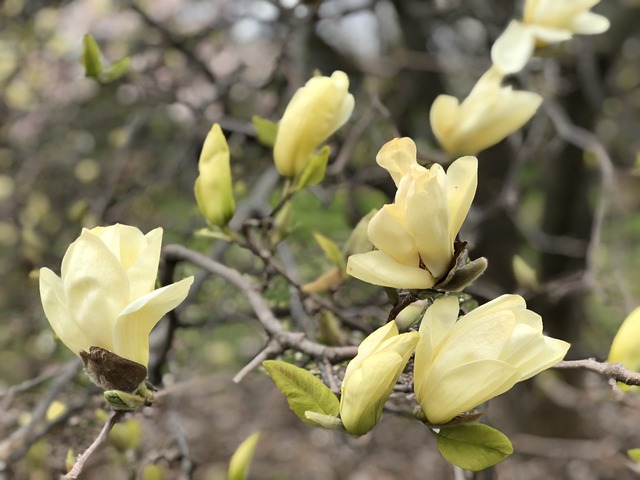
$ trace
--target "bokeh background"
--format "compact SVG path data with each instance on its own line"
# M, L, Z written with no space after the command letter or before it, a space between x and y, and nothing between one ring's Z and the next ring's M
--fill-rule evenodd
M36 273L44 265L58 272L62 254L83 228L122 222L147 230L163 226L165 243L179 243L216 257L241 271L261 277L261 263L239 249L193 234L204 226L192 194L201 144L213 121L221 123L230 144L239 220L263 212L280 187L269 150L258 142L250 119L255 114L277 122L293 92L317 71L327 75L338 69L348 72L357 104L351 121L332 138L333 155L324 184L296 197L292 214L293 230L281 253L301 281L311 280L330 266L311 236L315 231L342 243L362 215L390 200L394 184L374 162L376 151L395 135L410 136L417 142L422 162L447 162L429 130L429 106L443 92L463 98L490 64L490 46L522 6L518 2L502 0L307 0L156 0L152 1L78 0L64 1L4 0L0 10L0 478L58 478L69 450L83 452L104 423L103 403L73 362L72 354L56 341L41 310ZM597 5L596 11L612 20L609 32L544 49L509 83L545 96L544 106L525 128L480 155L480 182L475 204L463 231L473 257L487 256L490 269L469 291L481 302L510 291L524 294L531 308L543 315L547 333L573 343L568 358L606 358L611 340L624 317L640 302L640 34L640 5L637 0L616 0ZM88 467L85 478L224 478L228 460L237 445L255 430L262 430L251 479L453 479L457 473L438 455L434 440L419 423L387 413L376 431L360 439L308 427L295 417L266 375L256 371L237 385L230 378L262 348L265 335L242 297L224 282L182 265L176 275L198 274L196 289L178 313L180 320L167 361L151 372L167 389L166 401L121 425ZM605 379L590 374L549 372L491 402L486 418L512 438L517 453L480 478L521 479L613 479L636 478L624 451L640 446L640 411L635 396L616 393ZM106 84L85 77L79 59L86 32L96 37L107 65L130 55L132 68L124 77ZM379 290L352 280L333 296L340 308L357 309L370 324L380 323L389 307ZM288 285L276 278L268 297L284 316L290 314ZM512 264L517 254L536 271L537 283L526 280ZM316 319L307 317L307 330L313 332ZM163 323L154 335L163 338Z

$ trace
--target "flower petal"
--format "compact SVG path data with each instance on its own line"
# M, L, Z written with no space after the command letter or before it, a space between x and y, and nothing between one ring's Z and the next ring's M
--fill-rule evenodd
M439 95L435 100L430 109L430 124L434 135L444 150L451 154L456 146L453 142L452 134L455 129L460 116L459 111L459 102L457 98L449 95Z
M610 21L606 17L587 11L586 12L582 12L575 16L571 23L571 27L574 33L579 34L599 34L608 30L610 26Z
M450 235L449 240L452 245L456 236L460 230L470 208L476 192L477 186L477 178L478 162L476 157L466 156L458 159L450 165L447 171L447 175L449 186L447 198L449 210L449 223Z
M436 279L427 271L419 268L400 264L383 252L379 251L374 251L365 253L352 255L348 258L346 273L363 281L377 285L396 288L419 289L426 289L431 287L436 283Z
M127 275L130 285L130 301L140 297L148 293L154 289L155 285L160 257L163 231L162 228L157 228L144 235L145 243L142 250L138 251L131 251L126 253L132 257L137 254L137 257L127 270ZM126 241L125 236L121 240Z
M152 329L165 314L180 304L186 297L194 277L188 277L178 282L156 290L138 299L124 309L115 322L113 334L114 353L122 357L147 366L149 354L149 335Z
M531 30L520 22L516 20L512 20L506 29L494 43L491 49L491 58L493 63L500 71L504 75L514 74L522 70L533 54L535 47L535 39Z
M440 424L446 423L458 415L470 410L491 398L507 391L521 378L516 369L504 362L490 359L486 359L460 365L448 371L446 376L438 375L432 375L425 393L420 399L420 404L422 409L431 423Z
M62 281L54 272L47 268L40 269L40 276L39 280L41 300L45 314L55 333L65 345L78 356L80 350L88 349L91 345L90 342L75 322L66 305L66 301Z
M442 188L442 184L446 184L446 176L441 166L436 164L431 169L432 175L422 175L414 179L410 176L405 176L400 184L397 197L404 196L406 200L402 206L404 210L404 223L407 231L415 241L422 261L431 274L438 279L444 276L449 269L453 255L453 244L450 240L449 227L450 223L447 196L447 188ZM403 193L404 189L408 193Z
M68 309L74 321L90 342L90 346L97 346L113 352L112 334L113 322L129 302L129 281L118 259L99 237L85 229L77 240L71 244L63 259L61 276Z
M359 369L355 371L348 381L343 382L340 410L343 423L348 432L355 435L363 435L372 429L377 423L381 417L383 408L404 366L402 357L394 352L382 352L366 360Z
M389 255L401 264L418 266L420 258L415 242L412 236L406 231L403 219L405 213L400 204L387 204L382 207L374 217L370 220L367 231L368 237L371 242L375 247Z
M417 165L417 149L413 140L407 137L393 139L386 143L380 150L376 157L377 163L388 171L396 185L398 185L402 176L406 174L412 165Z

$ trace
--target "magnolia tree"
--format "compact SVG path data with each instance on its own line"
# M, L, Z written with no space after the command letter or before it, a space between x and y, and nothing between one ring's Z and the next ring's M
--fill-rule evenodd
M551 367L593 370L626 386L640 384L637 350L640 320L637 309L624 323L612 345L609 361L563 360L571 346L567 341L544 334L543 317L528 307L521 295L508 293L482 299L474 297L473 286L494 259L474 258L461 232L473 205L484 166L474 155L511 135L530 121L545 100L541 94L512 88L505 77L522 71L539 48L570 40L575 35L604 33L610 27L607 18L589 11L598 1L526 1L522 18L512 20L491 48L491 65L462 102L451 95L439 95L429 110L430 127L444 154L438 162L421 161L415 141L407 137L387 138L377 154L369 157L388 173L396 188L393 201L364 215L343 245L316 231L316 241L333 267L305 284L292 278L279 257L279 248L293 228L292 203L301 192L323 182L332 151L326 142L340 128L348 128L356 104L347 73L316 74L294 93L278 123L256 116L252 120L259 142L272 150L275 166L282 179L278 199L264 216L235 221L238 178L231 174L244 159L233 157L222 127L215 122L207 136L200 155L193 197L208 227L195 233L210 242L226 242L245 250L270 273L266 279L248 275L240 266L225 264L179 244L161 246L163 230L159 227L145 234L134 226L115 224L84 229L64 254L59 270L42 268L38 277L43 310L57 338L82 360L86 374L104 393L105 407L115 411L98 437L82 455L71 458L66 478L76 478L113 426L125 416L162 403L165 390L147 380L150 354L149 335L159 321L186 299L195 277L156 279L163 258L169 277L180 263L222 278L245 296L268 338L264 347L235 377L238 383L252 370L267 373L300 420L316 427L343 431L345 435L362 436L376 428L385 411L412 417L436 437L438 451L457 469L479 471L492 467L514 452L509 438L484 419L488 401ZM387 301L385 317L353 319L332 296L348 282L364 282L385 290ZM281 277L303 300L305 314L318 320L318 336L297 329L294 309L276 309L268 299L273 277ZM87 74L106 84L128 74L129 59L103 66L99 46L91 36L86 36L82 61ZM259 437L256 433L243 444L230 461L229 478L245 478ZM533 282L531 268L518 258L516 272ZM402 408L389 406L400 396L407 401Z

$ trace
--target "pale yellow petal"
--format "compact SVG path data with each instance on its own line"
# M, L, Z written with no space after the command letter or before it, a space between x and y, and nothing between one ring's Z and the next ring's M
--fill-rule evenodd
M507 391L520 379L519 373L511 366L501 361L487 359L461 365L448 371L446 376L433 376L423 397L418 399L422 409L431 423L440 424L446 423L458 415L474 408L489 399Z
M154 291L138 299L124 309L115 322L113 333L114 353L138 363L147 366L149 354L149 335L152 329L165 314L180 304L186 298L194 277L188 277L178 282Z
M40 271L39 283L41 300L45 314L55 333L66 346L78 356L80 350L87 350L91 345L89 340L75 322L67 307L63 287L62 281L52 270L43 267Z
M523 362L518 366L521 376L520 381L526 380L555 365L563 359L571 346L569 343L562 340L544 336L543 341L544 345L540 350L539 354L533 357L527 362Z
M526 26L516 20L512 20L505 30L496 41L492 47L491 52L491 58L494 66L498 68L503 75L513 74L521 71L532 56L535 48L535 39L530 29Z
M455 144L453 136L457 124L460 120L459 102L457 98L449 95L439 95L435 100L430 109L430 124L434 135L444 150L450 153L454 153Z
M461 319L462 324L473 322L486 315L504 310L512 310L510 311L525 309L526 307L526 302L520 295L510 294L504 294L478 307L467 314Z
M635 371L640 371L640 306L629 314L623 322L613 340L610 349L608 360L610 362L618 362L623 364L628 368Z
M572 38L572 32L568 26L565 28L552 27L534 24L529 27L535 38L545 44L551 44L566 41Z
M487 109L482 126L478 128L473 136L469 135L464 146L464 151L475 152L483 150L499 142L514 132L518 130L533 117L543 100L541 96L535 93L520 91L512 91L507 88L502 91L499 97L496 97L492 107Z
M393 139L388 142L381 148L376 157L377 163L388 171L397 187L402 177L406 174L412 165L417 165L417 149L413 140L407 137Z
M425 394L429 378L429 374L433 364L434 358L440 350L441 345L450 333L455 324L458 317L459 309L459 303L457 297L443 297L436 299L432 305L428 307L422 320L419 329L420 338L416 346L414 366L414 384L416 395L419 399Z
M413 238L405 228L404 219L405 212L401 205L395 204L387 204L381 208L379 212L370 220L367 231L369 239L373 245L393 258L399 263L410 266L419 266L419 255L417 247Z
M442 278L449 269L453 255L453 245L450 241L449 226L449 217L447 193L440 185L436 175L424 175L419 179L420 184L415 186L412 177L404 177L399 186L398 196L405 187L411 193L405 194L406 201L404 205L404 221L406 229L416 243L422 261L434 278ZM444 178L444 172L439 165L435 165L439 171Z
M436 279L427 271L416 267L412 267L401 264L397 262L383 252L379 251L373 251L362 254L358 254L350 256L347 263L347 274L366 282L376 285L386 286L395 288L422 289L430 288L436 283Z
M586 12L582 12L574 17L571 23L572 31L577 34L599 34L608 30L610 26L610 21L605 17L588 11Z
M112 329L116 318L129 302L129 281L119 261L101 239L85 229L81 235L69 248L63 259L62 274L63 286L68 308L75 321L93 346L99 346L112 352Z
M309 80L306 85L297 91L287 106L279 125L274 148L274 158L276 166L281 175L288 177L293 177L302 171L311 153L325 140L346 122L352 113L354 105L354 97L348 93L348 78L344 72L335 72L331 77L315 77Z
M449 185L447 196L449 211L450 222L449 226L450 230L450 236L449 238L451 245L460 230L472 204L477 188L477 178L478 162L476 158L471 156L458 158L447 170L447 177Z
M157 228L144 235L145 242L142 249L138 251L129 251L124 255L131 256L132 261L128 261L127 277L129 278L130 292L130 302L148 293L154 289L157 278L157 274L160 258L162 238L163 232L162 228ZM124 245L126 238L122 236L123 244L123 252L126 248Z
M363 364L349 379L348 383L343 384L340 409L341 418L346 429L350 433L356 435L363 435L372 429L377 423L381 417L383 408L404 366L402 358L396 352L383 352L368 359Z
M359 368L364 360L378 349L383 342L389 338L398 335L397 325L393 322L388 322L388 323L377 329L365 338L358 347L358 354L348 363L344 376L344 382Z

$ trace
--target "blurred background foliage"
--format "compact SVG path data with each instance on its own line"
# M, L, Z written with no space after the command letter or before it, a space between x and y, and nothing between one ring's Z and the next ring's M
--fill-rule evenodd
M204 226L192 194L200 148L213 121L221 124L230 144L236 196L248 217L275 200L276 177L269 150L259 144L250 120L253 114L277 121L293 92L317 70L327 75L338 68L348 73L357 104L352 120L331 139L333 154L325 182L294 199L292 232L281 255L290 255L300 281L310 281L331 265L311 236L315 231L342 243L362 215L392 198L394 185L374 161L377 150L395 135L412 136L418 144L422 162L448 162L435 143L428 126L429 106L441 92L463 98L490 63L490 45L522 7L517 2L502 0L205 0L69 0L65 1L5 0L0 7L0 290L0 392L35 377L55 371L73 355L55 340L42 311L37 290L37 269L45 265L57 272L64 252L82 228L122 222L146 231L162 225L165 244L175 242L218 256L241 271L261 275L262 264L236 247L226 249L193 233ZM520 292L544 319L547 332L573 343L569 358L605 357L616 329L640 298L640 52L640 5L637 0L606 1L595 10L611 19L611 29L601 36L581 37L543 51L510 83L545 96L545 104L526 128L480 155L480 183L476 202L462 233L474 257L487 256L491 267L470 292L483 301L507 292ZM105 478L176 478L187 453L176 446L176 428L189 439L196 478L223 478L226 462L237 444L257 427L271 429L272 441L262 439L256 454L255 478L425 478L454 478L421 427L400 419L385 419L371 436L353 441L297 423L273 387L257 375L236 386L218 372L235 372L263 347L263 333L242 298L222 280L201 278L190 300L179 312L184 328L179 329L161 379L168 389L194 377L194 383L176 392L181 418L138 418L147 428L121 426L119 437L97 462ZM514 445L530 455L515 455L496 468L500 478L625 478L630 474L620 452L640 445L640 435L629 426L640 420L636 406L615 405L605 381L582 375L563 376L563 384L551 374L546 380L521 386L508 395L523 409L490 417L505 433L526 432ZM90 443L103 419L88 412L103 405L98 397L83 397L88 382L80 374L59 399L77 409L16 458L0 447L0 459L16 478L55 478L70 447L79 452ZM94 35L108 64L130 55L130 72L109 84L86 78L79 60L85 33ZM359 306L372 324L384 317L386 297L377 290L351 280L334 297L344 309ZM39 402L46 383L1 404L0 443ZM576 439L560 460L548 454L558 445L543 442L537 451L533 434ZM512 265L515 254L536 270L537 284L526 283ZM286 283L268 297L285 310L290 307ZM599 450L595 457L572 451L572 445ZM587 132L592 132L608 155L601 155ZM509 411L508 399L494 402Z

